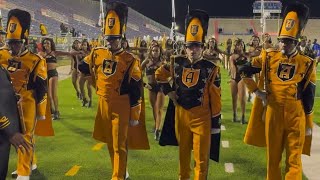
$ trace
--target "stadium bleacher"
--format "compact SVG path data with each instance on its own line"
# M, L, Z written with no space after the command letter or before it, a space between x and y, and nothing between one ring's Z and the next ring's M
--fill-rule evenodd
M71 0L27 0L29 1L21 0L10 0L10 7L3 10L3 15L6 16L9 9L16 8L22 8L34 13L34 18L32 22L31 29L31 34L38 35L40 34L39 25L40 23L44 23L47 27L49 34L53 35L60 34L60 26L61 22L62 22L71 28L72 27L84 34L89 38L94 38L98 37L101 32L101 27L95 27L74 19L74 14L82 16L86 18L90 21L98 22L99 14L99 4L95 3L89 3L86 1L80 1L79 3L75 3ZM129 7L129 16L128 21L132 26L128 26L127 33L126 33L128 38L133 38L135 37L149 35L150 37L163 36L163 34L170 35L170 29L146 17L140 13L136 11ZM49 11L50 17L44 15L46 11ZM84 6L86 7L86 11L82 11ZM6 17L2 23L6 24Z

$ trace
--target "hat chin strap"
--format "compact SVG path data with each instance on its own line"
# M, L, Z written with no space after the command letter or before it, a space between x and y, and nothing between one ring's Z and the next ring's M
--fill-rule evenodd
M297 49L298 43L297 43L291 52L287 53L286 54L285 50L281 50L281 53L289 57L293 54L294 54Z

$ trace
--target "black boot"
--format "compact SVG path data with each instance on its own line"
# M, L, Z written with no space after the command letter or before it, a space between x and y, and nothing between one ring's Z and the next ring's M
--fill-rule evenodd
M60 119L60 112L59 111L55 111L53 115L53 120L57 120Z
M160 136L161 131L159 129L155 130L155 132L154 138L157 142L158 140L159 142Z
M83 97L82 103L82 107L86 107L86 105L88 102L85 97L84 99Z
M242 115L241 122L241 124L247 124L246 120L245 122L245 117L246 116Z
M233 113L233 122L237 122L237 114L235 113Z
M92 106L92 100L89 100L88 102L88 106L86 107L91 108Z

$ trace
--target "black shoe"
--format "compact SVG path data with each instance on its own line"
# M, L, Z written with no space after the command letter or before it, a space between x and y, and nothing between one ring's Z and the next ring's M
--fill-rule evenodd
M241 124L247 124L247 122L245 120L245 116L243 115L241 120Z
M237 122L238 120L237 121L237 116L235 112L233 115L233 122Z
M86 107L91 108L92 106L92 101L90 101L92 100L88 101L88 106Z
M83 97L82 103L82 107L86 107L86 104L89 102L84 98Z
M53 116L53 120L57 120L60 119L60 115L59 111L55 111Z
M161 132L160 130L155 130L154 140L155 139L157 141L159 141Z

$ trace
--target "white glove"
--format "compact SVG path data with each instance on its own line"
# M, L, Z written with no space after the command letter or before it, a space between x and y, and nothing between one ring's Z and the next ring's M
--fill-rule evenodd
M221 129L219 128L212 128L211 130L211 134L216 134L220 133Z
M132 126L137 126L139 123L139 121L137 120L129 120L129 121L130 126L134 127Z
M267 93L265 91L257 90L254 92L256 96L262 100L263 106L266 106L267 104Z

